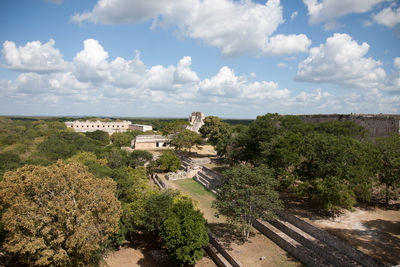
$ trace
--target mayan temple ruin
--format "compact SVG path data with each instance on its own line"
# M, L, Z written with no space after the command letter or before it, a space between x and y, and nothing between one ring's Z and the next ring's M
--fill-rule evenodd
M188 129L195 132L199 133L200 128L202 127L204 123L205 115L201 112L192 112L191 116L189 118L190 127L189 125L187 128Z

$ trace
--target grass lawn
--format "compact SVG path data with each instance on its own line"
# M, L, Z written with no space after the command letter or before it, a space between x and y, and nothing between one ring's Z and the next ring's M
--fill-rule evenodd
M170 182L170 185L186 194L189 194L197 203L199 208L204 215L208 222L211 223L223 222L226 221L222 218L218 218L214 217L216 210L212 208L212 203L216 198L214 194L209 191L200 184L193 179L185 179L181 180L178 180Z

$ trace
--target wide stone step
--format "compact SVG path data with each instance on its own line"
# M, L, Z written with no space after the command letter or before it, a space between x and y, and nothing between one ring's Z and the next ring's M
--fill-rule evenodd
M345 242L323 230L316 227L292 214L282 211L277 213L281 220L286 221L319 240L327 244L348 257L357 262L363 266L373 267L377 267L388 266L379 260L372 257L364 253Z
M280 230L300 243L310 249L314 252L319 256L326 259L334 266L342 266L346 267L355 266L362 266L355 261L351 259L345 255L341 253L334 248L310 235L288 222L284 221L277 219L279 220L270 221L270 223Z
M210 256L217 266L222 267L232 267L232 266L227 260L210 242L204 249L207 253Z
M325 258L321 257L311 250L286 234L268 222L261 220L256 220L253 225L254 227L285 250L295 257L304 264L308 266L314 267L329 266L333 266Z

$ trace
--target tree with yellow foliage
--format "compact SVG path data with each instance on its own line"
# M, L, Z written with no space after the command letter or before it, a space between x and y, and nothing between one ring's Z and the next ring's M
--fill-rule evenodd
M11 172L7 172L0 184L0 209L5 210L1 219L6 231L6 236L3 247L10 255L16 257L21 264L36 265L71 266L96 265L106 251L109 236L118 231L118 224L121 214L121 204L115 196L116 184L111 178L97 179L89 172L86 166L76 163L67 164L60 160L48 167L28 165Z

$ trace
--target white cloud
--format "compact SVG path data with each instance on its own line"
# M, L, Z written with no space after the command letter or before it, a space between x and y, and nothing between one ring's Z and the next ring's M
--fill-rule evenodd
M145 1L135 0L99 0L91 12L76 14L72 17L72 21L80 23L87 21L106 24L131 23L138 23L153 20L153 28L158 26L163 27L171 26L177 28L182 35L201 40L207 44L221 49L224 56L237 56L243 54L260 54L265 48L268 38L284 21L282 17L282 7L279 0L268 0L264 5L255 3L249 0L243 1L221 0L217 1L209 0L185 0L167 1L149 0Z
M294 11L291 15L290 18L292 22L297 16L298 14L298 11Z
M192 71L190 67L191 65L191 57L187 56L186 56L180 60L174 73L174 83L179 84L183 84L196 82L200 81L196 73Z
M90 39L85 41L83 50L78 52L73 61L66 63L72 65L71 70L42 73L32 72L20 74L15 80L0 80L1 103L3 112L36 105L40 114L45 106L51 110L47 104L65 110L66 114L74 110L75 114L83 114L95 110L104 115L105 109L124 110L137 110L140 106L144 111L154 109L154 105L160 105L157 114L173 109L187 109L207 107L217 110L221 108L241 110L250 110L254 115L266 112L297 113L324 112L400 112L400 95L386 97L383 90L399 91L400 81L398 73L386 81L384 90L373 88L371 84L383 82L368 77L368 75L377 75L380 63L364 56L368 50L368 44L359 45L348 36L339 34L327 39L326 44L311 49L309 58L304 61L303 73L322 81L335 83L336 79L343 80L344 86L353 87L368 84L363 91L357 91L341 96L334 95L320 88L310 92L303 91L295 96L288 88L281 88L276 81L255 81L255 74L237 75L234 70L226 66L221 68L215 75L201 80L192 68L192 59L188 56L182 58L174 65L169 66L157 65L148 67L141 61L139 50L133 59L125 59L120 57L110 60L107 52L96 40ZM400 67L400 58L395 58L393 62L394 66ZM337 76L322 75L318 70L325 71ZM85 109L78 109L79 105Z
M382 63L369 57L365 57L369 49L369 45L365 42L360 45L347 34L340 34L336 33L331 37L327 38L326 43L310 49L309 57L298 65L297 80L318 83L330 83L337 84L346 88L357 88L361 89L382 88L384 85L386 75L384 70L381 67Z
M109 73L109 82L114 86L121 88L129 88L138 87L142 83L143 77L146 73L146 67L140 58L140 52L136 51L135 58L131 60L126 60L120 57L118 57L111 62L110 64L104 63L105 66L108 66L108 70L104 71Z
M288 64L283 62L280 63L279 64L278 62L277 67L281 68L285 68L288 67Z
M246 76L236 76L233 70L225 66L223 66L216 75L209 79L205 79L199 83L199 94L206 96L217 97L223 102L228 100L229 101L238 102L236 101L248 102L249 100L257 102L268 100L275 100L289 97L291 92L287 89L280 89L278 83L272 81L268 82L267 81L257 82L250 82Z
M303 34L295 35L293 34L289 35L285 35L279 34L270 38L267 45L265 49L265 53L269 55L278 55L278 56L304 52L302 53L308 52L308 48L311 44L311 40L305 35Z
M377 23L391 28L400 23L400 6L396 9L393 4L392 5L382 10L378 13L374 15L373 16L373 20Z
M3 44L2 53L6 63L6 67L13 70L24 72L55 72L67 70L70 66L64 60L58 49L54 48L55 41L51 38L48 42L43 44L39 41L28 42L25 46L17 47L15 43L11 41L5 41Z
M103 81L108 78L109 73L108 72L109 65L106 60L108 57L108 53L104 49L98 42L98 41L93 39L89 39L84 41L84 49L77 54L74 59L74 73L77 78L81 81L85 82L90 81L95 82L99 82Z
M337 18L353 13L363 13L369 11L377 4L387 0L353 0L349 1L327 0L302 0L307 7L309 16L309 24L315 24L324 22L328 22L326 29L331 29L336 26L341 24L336 24L334 20Z

